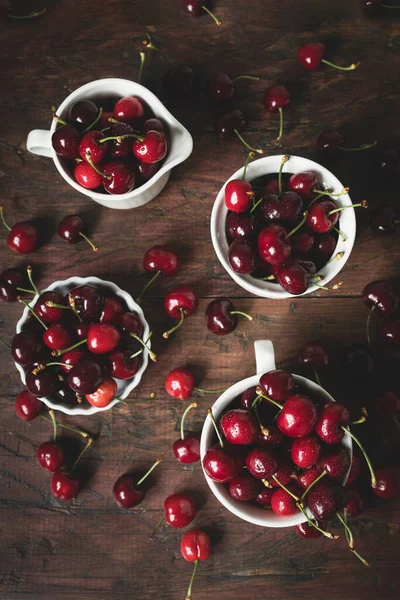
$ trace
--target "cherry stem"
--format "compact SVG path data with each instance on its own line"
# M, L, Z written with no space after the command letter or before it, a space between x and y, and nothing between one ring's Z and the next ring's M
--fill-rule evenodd
M8 231L11 231L11 228L7 223L4 216L4 206L2 205L0 205L0 217L3 223L3 224Z
M343 519L343 518L337 510L336 515L337 517L342 524L345 530L345 534L350 550L354 549L354 540L352 532L348 525L346 520Z
M303 213L303 217L299 224L291 231L287 234L287 237L290 237L295 233L303 226L306 221L308 214L307 210Z
M343 146L339 146L339 149L343 151L351 152L355 152L364 150L372 148L376 146L378 142L379 141L375 140L371 143L367 144L362 144L361 146L357 147L348 148Z
M347 524L347 516L348 510L345 508L343 512L344 518L344 522L342 521L342 522L345 526L345 531L346 539L349 545L349 548L354 555L366 566L369 567L370 563L359 554L354 548L350 546L350 542L353 540L353 536L351 531ZM339 520L341 520L341 519L338 513Z
M218 26L222 25L222 21L213 14L206 6L202 5L202 9L208 14L210 15L216 24Z
M33 280L32 273L32 268L29 264L26 269L28 278L31 285L33 289L36 293L37 294L39 295L39 291Z
M253 203L253 207L250 209L249 214L252 214L253 212L258 206L261 202L262 202L263 198L262 196L254 205Z
M339 536L333 534L320 528L314 521L310 519L306 511L302 505L300 504L298 507L306 518L309 525L310 526L314 527L316 529L323 535L329 539L333 540L338 539Z
M36 292L34 290L24 289L26 288L17 287L16 289L19 291L32 294L35 295L36 295Z
M352 208L358 207L367 208L368 206L368 202L365 200L362 201L362 202L354 204L348 205L343 206L329 211L328 215L334 214L335 213L340 212L348 208L354 207Z
M208 409L208 414L210 417L212 422L219 441L221 448L224 448L224 444L220 433L211 408Z
M90 130L97 124L101 117L103 112L103 108L101 106L100 108L97 116L95 119L87 128L83 130L82 134L84 134L88 132Z
M151 350L147 345L148 342L151 336L151 334L146 342L145 342L138 336L130 331L129 335L136 340L148 351L150 359L154 362L156 362L157 361L156 354L153 352Z
M324 291L329 291L329 288L326 286L321 285L317 283L316 282L314 279L311 279L311 283L321 289L326 290Z
M259 415L258 410L258 405L256 404L253 409L261 432L265 437L269 436L269 431L263 424Z
M49 414L51 418L52 424L53 422L53 442L55 442L57 437L57 424L55 416L53 410L49 410Z
M284 155L281 161L281 162L278 174L278 194L280 195L282 192L282 174L283 168L286 162L289 160L290 156L291 155Z
M59 117L56 113L56 108L54 105L52 108L52 116L55 121L63 126L68 125L68 123Z
M277 475L273 474L272 477L276 483L290 495L296 502L300 502L300 498L294 494L283 484L282 484L276 476Z
M369 347L371 346L370 329L370 323L372 315L376 307L377 306L373 305L370 310L366 321L366 334L368 346Z
M344 233L337 228L333 226L332 225L332 230L334 230L341 238L343 242L346 242L347 240L347 238Z
M194 581L198 566L199 562L199 560L196 560L194 563L193 573L192 574L189 585L187 593L186 598L185 600L191 600L191 596L193 583Z
M371 487L376 490L377 484L376 478L375 474L374 469L370 460L362 444L358 438L351 432L349 427L342 426L342 429L350 435L350 436L356 443L360 449L363 455L368 467L370 471L371 479Z
M99 249L84 233L80 232L79 231L79 235L87 242L94 252L98 252L99 250Z
M123 134L125 135L112 136L106 137L99 140L98 139L98 143L104 143L108 141L116 140L120 141L126 138L134 138L139 140L142 141L144 140L144 137L136 134Z
M326 264L337 261L342 259L345 253L343 252L338 252L336 255L329 260L328 260Z
M83 449L76 460L71 470L72 471L74 471L82 457L92 444L93 444L94 440L92 437L88 437L87 440L85 447Z
M80 435L85 438L86 438L90 437L88 433L70 426L58 422L57 425L62 428L71 431ZM40 415L42 419L47 420L45 421L51 422L52 420L47 417L43 415Z
M174 327L167 331L163 333L163 337L166 339L168 339L170 335L178 329L182 325L185 318L185 316L183 308L180 308L180 312L181 314L180 319L177 325L174 326Z
M151 473L163 459L163 456L160 456L155 462L142 478L138 481L136 485L140 486L143 482Z
M34 315L35 317L44 328L46 331L48 328L44 322L41 319L35 312L32 308L24 299L19 296L18 295L17 300L25 305L25 307L27 307L30 313Z
M361 411L362 416L357 420L350 423L350 425L355 425L365 423L368 417L368 413L366 408L362 406Z
M64 309L68 310L72 310L72 307L59 304L56 303L51 301L46 301L45 304L47 307L54 308Z
M280 119L280 124L278 138L277 136L276 141L279 141L281 138L283 134L283 111L282 107L280 107L278 108Z
M151 540L155 537L154 536L163 523L165 519L165 516L162 516L160 520L158 522L156 526L153 531L149 537L150 541Z
M41 363L31 372L35 375L46 368L50 366L63 366L68 368L72 368L72 365L66 364L68 363L58 362L50 362L46 363Z
M262 396L261 395L257 395L257 396L252 403L251 408L252 409L256 407L259 402L262 398Z
M234 314L240 315L246 318L250 321L254 320L253 319L253 317L252 317L246 313L245 313L241 311L236 311L237 310L233 311L229 311L231 312L228 314L234 315L236 315Z
M400 7L400 5L396 6L388 5L384 4L380 5L385 8L392 9L399 9Z
M100 171L97 167L93 162L91 158L91 156L89 152L87 152L85 156L86 161L87 161L92 168L100 175L104 178L109 179L111 179L111 175L108 175Z
M138 82L140 85L142 76L146 57L144 52L140 52L139 54L140 58L140 65L138 75Z
M142 40L142 44L147 48L156 51L158 51L158 48L152 43L151 36L147 33L146 32L146 37L147 39Z
M247 149L253 152L255 152L259 154L263 154L263 150L254 148L247 143L241 135L237 129L235 129L234 132Z
M60 356L88 342L86 338L82 340L81 340L72 346L68 347L70 348L59 350L55 350L51 353L53 357L54 356Z
M313 486L318 482L325 476L327 475L327 472L324 470L306 489L303 493L300 499L300 501L302 504L304 500L307 495Z
M319 374L315 366L313 370L315 378L317 383L320 387L323 387L321 381Z
M394 415L393 418L393 420L396 426L400 433L400 423L397 417L397 416Z
M254 152L252 150L248 155L245 162L244 166L243 177L242 175L242 180L245 180L246 173L248 164L250 160L252 160L255 156Z
M321 62L325 64L338 70L345 71L352 71L356 69L361 63L360 62L354 63L350 65L347 67L343 67L329 61L325 59L321 59Z
M143 352L143 348L139 350L138 351L131 355L130 356L131 359L137 357L135 356L139 356ZM151 338L153 332L151 330L146 341L146 345Z
M158 278L161 273L161 270L158 270L153 276L150 280L144 287L137 298L136 297L136 301L139 305L142 297L146 291L154 281Z
M284 407L276 401L269 397L264 394L263 393L260 387L258 386L256 389L256 393L262 398L263 398L271 403L281 410Z
M74 297L69 294L68 295L68 301L70 306L77 318L80 323L82 323L82 319L78 313L75 306L75 301Z
M193 402L186 408L182 416L181 420L180 429L181 439L184 440L184 422L186 417L188 413L192 408L195 408L199 405L195 402Z
M242 79L246 79L251 80L258 81L262 78L255 76L241 75L243 76L239 76L231 80L234 82L235 82Z
M328 196L333 191L332 188L328 188L327 190L321 192L320 190L318 193L312 201L308 204L307 209L308 211L312 205L320 198L328 193L329 193ZM314 193L318 190L312 190Z
M217 389L212 390L208 390L200 388L194 387L195 391L202 393L209 394L221 393L225 392L227 388Z
M10 346L7 342L6 343L4 339L0 337L0 343L2 344L9 349L11 349L11 344Z
M32 12L27 15L15 15L9 14L8 17L12 19L20 20L27 19L31 19L40 16L46 12L47 8L45 8L37 12Z
M312 192L318 194L319 197L325 195L332 197L339 197L348 194L348 193L350 189L349 187L345 187L338 193L332 193L331 188L329 188L326 190L322 191L317 189L313 189Z

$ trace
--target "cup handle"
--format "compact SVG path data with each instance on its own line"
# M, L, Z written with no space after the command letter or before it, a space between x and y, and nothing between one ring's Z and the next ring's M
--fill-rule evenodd
M27 150L33 154L52 158L51 134L49 130L44 130L38 129L36 130L32 130L28 135L26 144L27 146Z
M273 345L270 340L258 340L254 343L256 362L256 373L260 376L264 373L276 369L275 360L275 354Z

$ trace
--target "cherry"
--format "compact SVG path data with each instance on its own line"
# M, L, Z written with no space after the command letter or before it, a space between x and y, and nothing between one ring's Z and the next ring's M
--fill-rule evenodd
M281 220L281 208L280 201L278 193L266 193L263 198L260 205L260 210L263 218L268 224L272 222Z
M165 125L160 119L156 118L151 118L147 120L146 120L142 128L143 132L146 133L150 131L157 131L162 134L165 135L167 134Z
M239 213L246 212L251 204L254 192L250 183L243 179L235 179L228 182L225 188L225 204L229 210Z
M43 338L45 345L52 350L62 350L67 348L71 345L72 339L71 334L69 330L66 326L61 323L52 323L44 333Z
M273 489L264 487L260 492L255 499L255 503L260 506L263 507L271 506L271 501L272 495L275 491Z
M18 291L25 291L20 287L25 287L27 284L26 278L26 274L24 270L17 268L8 268L3 271L0 275L0 285L5 287L4 288L8 292L4 295L3 293L2 299L9 301L17 301ZM34 289L30 290L26 290L27 293L35 293ZM14 298L11 300L7 297L7 293Z
M62 471L56 471L53 475L51 479L51 492L54 497L60 500L66 501L71 499L75 497L78 493L80 489L82 484L80 480L71 476L66 473Z
M263 431L260 431L258 438L257 443L262 446L271 446L276 447L282 445L284 440L284 435L275 425L271 425Z
M292 252L301 256L309 255L313 249L315 245L316 240L313 234L309 231L300 231L293 235L292 240ZM335 243L336 246L336 240Z
M39 367L34 369L26 374L26 385L29 392L33 395L39 397L44 397L48 396L52 394L55 388L55 377L53 373Z
M293 376L285 370L275 369L264 374L260 377L259 384L264 394L269 397L278 402L283 402L286 398L295 388L295 384Z
M114 107L114 118L120 121L125 122L131 124L135 124L143 118L144 114L144 108L142 102L138 98L134 97L124 97L117 102Z
M138 302L140 302L142 295L161 273L164 276L172 276L176 274L179 266L179 259L177 253L169 247L161 245L156 245L152 247L145 253L143 261L143 267L147 273L153 274L152 278L146 285L136 300Z
M54 442L45 442L40 445L37 452L37 459L41 467L51 472L57 471L62 465L64 461L64 452L61 446Z
M40 360L44 350L41 333L25 330L14 336L11 345L11 352L15 361L22 366L28 366Z
M252 215L245 213L236 213L232 212L228 217L226 223L227 230L227 234L230 238L235 239L239 239L245 237L251 238L256 235L257 229L257 222L256 218Z
M43 403L34 396L27 390L23 390L17 395L15 409L16 407L16 413L18 417L26 421L30 421L37 417L40 413L43 407Z
M168 374L165 383L165 388L168 394L174 398L185 400L189 398L194 388L195 382L194 377L188 369L182 368L171 370Z
M395 9L399 8L399 6L387 4L383 4L383 0L363 0L363 5L365 13L369 16L375 16L381 12L382 8Z
M129 337L128 339L132 340L132 337L128 334L134 334L138 337L141 338L143 334L143 325L140 319L136 313L128 312L123 312L119 319L119 328Z
M132 143L132 135L136 131L128 123L115 123L110 129L105 139L110 138L107 142L110 155L114 158L123 158L131 155ZM107 143L103 142L103 146Z
M376 488L372 489L374 493L382 498L389 499L395 498L399 496L400 492L400 469L393 467L383 467L376 470L375 474L377 483Z
M27 254L35 251L39 247L40 239L39 232L35 224L28 221L20 222L16 223L14 226L10 227L5 220L4 215L4 206L0 205L0 217L5 227L9 232L7 242L8 247L15 252L21 254Z
M94 251L98 251L98 249L87 237L85 233L86 227L84 221L80 216L76 215L68 215L61 220L58 226L58 235L63 239L68 242L72 244L76 243L83 239L89 244Z
M101 365L93 358L90 357L81 359L68 373L68 383L74 391L84 394L90 394L94 393L103 381L103 371Z
M112 352L117 348L121 338L120 332L112 325L104 323L96 323L89 326L87 344L90 351L95 354L103 354Z
M16 302L20 294L20 293L16 288L0 278L0 300L2 300L8 302Z
M247 502L256 499L263 487L262 483L247 473L243 472L237 476L228 483L228 491L231 497L240 502Z
M252 321L252 317L240 311L236 311L234 306L231 301L222 298L213 300L208 306L205 313L207 327L210 332L219 335L226 335L235 330L238 324L238 315L242 315Z
M271 497L271 505L272 511L276 514L280 516L290 516L296 514L299 510L296 505L296 501L286 490L282 488L277 488L273 493ZM301 490L295 485L291 485L286 488L296 496L301 496Z
M220 72L215 72L210 78L208 83L208 87L209 93L212 99L217 102L224 102L228 101L232 99L235 93L235 86L232 80L226 73Z
M321 451L321 444L315 437L309 436L307 437L299 438L294 440L291 447L291 457L294 464L299 467L307 469L315 465L320 457Z
M141 503L145 496L145 491L140 487L143 482L157 466L161 462L162 458L158 458L157 460L138 482L132 473L126 473L119 477L113 488L113 492L115 500L118 506L125 509L129 509L134 507Z
M277 224L272 224L263 229L258 236L258 250L262 259L272 265L282 264L287 259L291 252L291 243L285 228Z
M342 486L334 482L323 480L315 484L309 491L306 497L308 507L313 515L317 520L330 521L335 517L337 512L346 506L348 498L348 493Z
M182 6L183 10L189 14L194 17L200 17L206 13L211 16L217 26L223 24L211 11L209 7L211 4L211 0L182 0Z
M166 155L167 151L167 144L165 135L158 131L150 130L141 138L135 141L133 145L133 153L138 160L144 163L153 164L160 162Z
M284 405L277 418L276 423L278 427L283 433L289 437L300 438L309 435L313 429L318 417L315 405L306 395L294 394L287 397Z
M349 517L354 518L360 515L364 510L364 499L358 490L354 489L350 489L348 492L348 500L346 505L344 509Z
M316 70L319 66L321 62L336 69L344 71L351 71L358 67L360 63L352 64L347 67L342 67L330 62L323 58L325 51L325 47L322 43L315 42L304 44L298 51L298 58L301 65L308 70Z
M382 174L385 178L397 175L400 169L400 154L394 149L389 148L384 150L378 162L378 166L381 176Z
M200 440L198 436L193 435L189 436L185 436L184 431L184 421L189 411L193 408L197 407L197 403L191 403L184 412L181 420L180 431L181 435L180 439L176 440L173 445L173 451L176 458L181 462L187 464L197 462L200 458Z
M276 277L278 282L284 290L293 295L301 295L308 289L310 281L310 272L304 267L304 263L302 264L298 261L291 261L287 264L282 265Z
M81 359L87 356L86 351L79 347L80 348L75 348L66 352L62 354L62 362L65 364L61 366L61 370L67 373L72 369L70 368L76 365ZM64 366L68 364L70 366Z
M104 299L102 308L101 313L99 318L99 322L103 324L112 324L119 323L121 316L124 311L125 307L123 301L117 295L113 295L111 296L106 296Z
M400 397L391 391L387 390L375 398L373 404L375 414L380 418L391 418L396 416L400 414Z
M53 148L57 155L65 159L74 159L79 157L80 136L76 128L71 125L65 124L57 129L52 135L51 142Z
M313 192L320 187L317 177L314 173L308 171L297 173L292 175L289 180L288 185L290 189L300 195L303 199L308 201L312 200Z
M324 406L315 426L315 432L322 441L327 444L336 444L340 443L344 436L344 431L342 427L347 426L350 420L350 414L346 407L338 403L329 403Z
M255 250L252 244L246 238L240 238L233 241L229 248L228 259L231 266L234 271L241 274L248 274L253 272L257 266L257 258Z
M323 152L328 155L333 155L340 148L344 145L344 139L341 134L334 130L325 130L318 136L316 145L318 151Z
M104 134L100 131L93 130L85 134L82 138L79 147L79 153L82 159L93 166L101 163L105 158L108 152L108 146L107 142L101 142L104 138Z
M308 489L310 486L321 474L320 470L315 466L310 468L297 475L296 483L304 490Z
M280 85L275 85L268 88L265 93L263 101L265 106L267 110L271 112L277 110L279 111L280 119L280 126L277 141L280 140L283 134L283 108L289 107L290 101L290 95L288 91L284 86Z
M398 304L398 299L391 286L386 280L378 280L370 283L365 286L362 292L362 297L365 304L371 309L378 310L382 317L389 317L397 310Z
M242 112L237 109L232 109L220 115L216 122L215 126L215 130L217 135L220 139L226 139L232 137L236 131L242 132L246 127L247 123Z
M185 319L189 316L193 315L196 311L198 306L198 298L194 291L188 286L183 285L175 288L167 294L164 300L164 308L166 312L171 318L179 320L179 323L171 329L163 334L163 338L168 338L170 334L180 327Z
M300 365L306 368L317 369L325 368L328 366L329 358L327 350L321 344L314 342L309 341L304 344L299 350L298 357Z
M188 94L192 90L195 79L194 72L190 66L180 65L172 68L166 72L163 78L163 86L170 95L179 96Z
M102 408L106 407L114 400L116 393L117 389L117 385L114 379L110 377L105 377L103 381L94 393L88 394L85 395L86 400L92 405L98 408Z
M78 184L87 189L95 189L101 186L102 182L102 175L93 169L93 167L87 162L84 161L77 164L74 170L74 176Z
M228 442L235 444L251 444L257 441L259 430L259 426L256 418L253 412L240 409L235 409L229 411L223 415L220 422L221 428Z
M257 395L256 391L256 387L255 386L253 387L248 389L243 392L240 398L241 409L242 408L246 410L250 410L255 399L256 399Z
M68 120L76 127L81 130L87 128L92 125L98 116L99 110L95 103L89 100L81 100L74 103L70 108L68 112Z
M90 285L82 285L70 290L67 296L69 305L73 305L77 314L85 321L96 320L99 316L102 307L103 299L99 291L94 287Z
M76 406L76 404L81 402L82 400L78 394L73 391L69 386L69 385L57 379L56 381L54 393L58 400L65 404L69 406Z
M321 472L325 470L328 476L334 479L342 479L349 469L351 462L348 453L345 449L341 448L341 449L328 453L323 456L318 463L317 467Z
M332 256L337 244L337 240L333 234L329 233L328 234L324 234L317 238L315 248L317 255L322 257L325 261Z
M274 453L267 448L259 447L250 451L246 458L246 465L250 474L257 479L266 479L275 473L278 468L278 462Z
M190 600L192 591L193 584L197 569L199 560L206 560L209 558L211 551L211 542L209 537L203 530L191 530L183 535L180 546L182 556L189 562L194 562L194 567L191 579L189 585L186 597L186 600Z
M230 452L225 447L226 443L224 441L224 447L215 447L208 449L202 460L202 464L204 471L209 478L218 483L225 483L230 481L238 475L242 468L242 462L237 456Z
M353 453L350 470L349 473L346 484L350 484L353 483L358 477L360 473L361 469L360 459L359 459L358 455L353 452Z
M396 211L392 207L388 206L381 206L371 211L370 223L370 227L373 233L380 234L391 234L395 231L397 223L399 222L396 218Z
M196 514L196 506L194 501L189 495L177 493L179 494L174 494L167 497L164 502L165 518L166 522L173 527L178 528L186 527L194 518Z
M64 309L59 307L63 306L66 308L63 296L55 291L49 291L41 293L34 307L34 312L44 323L49 324L59 321L64 317ZM47 303L55 304L60 306L49 306Z
M279 212L280 210L280 218L288 224L291 225L298 223L303 213L303 201L301 197L296 193L292 191L286 191L281 194L280 199Z
M322 202L314 204L311 208L307 217L307 224L310 229L315 232L321 234L327 233L335 226L339 219L339 212L331 212L336 210L336 205L330 199Z
M141 182L143 183L147 181L153 177L158 170L159 166L157 163L153 164L149 164L141 162L138 162L137 167L137 171L138 171Z
M304 522L297 525L294 527L299 535L304 538L315 538L320 536L323 534L313 526L308 524L308 522ZM314 521L317 526L321 529L326 529L326 523L323 521Z
M115 350L107 359L107 363L110 375L118 379L127 380L133 378L138 371L141 363L139 356L132 356L130 351Z
M115 160L107 163L103 166L102 179L102 183L105 190L106 191L111 194L124 194L130 192L135 186L135 176L133 171L124 163L120 161Z

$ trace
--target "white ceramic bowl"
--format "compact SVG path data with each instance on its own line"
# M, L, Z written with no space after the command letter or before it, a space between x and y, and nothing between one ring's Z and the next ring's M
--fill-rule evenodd
M186 160L191 154L193 147L193 141L190 134L174 117L151 91L136 82L114 78L107 78L94 81L82 86L69 95L61 104L56 111L58 116L65 119L71 105L80 100L87 99L109 98L117 99L127 96L136 96L144 101L151 109L155 117L159 118L166 123L169 134L169 142L168 153L157 173L148 181L141 186L125 194L113 195L106 193L101 193L86 189L78 184L53 149L51 143L51 137L59 124L53 119L50 130L34 130L29 133L27 140L27 148L31 153L52 158L57 169L63 178L75 189L100 204L109 208L120 209L130 209L146 204L158 195L167 183L172 168Z
M211 490L224 507L241 519L260 526L277 528L290 527L305 522L306 518L300 511L293 516L285 517L277 515L270 510L263 509L249 503L236 501L229 494L225 484L216 483L207 476L203 469L204 475ZM212 406L213 414L217 422L228 409L233 401L248 388L258 385L260 376L264 373L275 369L275 360L272 342L268 340L255 341L255 349L257 369L257 375L245 379L233 385L224 392ZM324 389L311 380L297 375L293 375L296 382L307 395L321 397L328 402L336 401ZM202 430L200 446L201 461L207 451L216 441L215 433L211 418L207 416ZM351 437L346 433L341 444L349 453L350 459L352 459L353 449ZM347 480L350 468L341 482L343 486Z
M114 283L95 277L71 277L62 281L56 281L40 293L52 290L59 292L63 296L72 289L78 286L85 285L100 286L108 290L122 299L126 303L128 310L136 313L139 317L143 325L143 339L147 339L150 333L150 329L145 317L142 309L127 292L122 290ZM108 410L117 404L118 400L114 399L109 405L103 408L99 408L94 406L82 407L79 406L71 407L54 400L50 397L38 398L49 408L71 415L92 415L98 412ZM143 348L141 367L133 378L128 380L115 379L117 386L116 396L123 400L129 395L131 391L139 385L142 376L148 365L148 351ZM22 316L18 322L16 328L16 333L20 333L26 323L29 311L25 306ZM26 378L24 368L15 362L15 365L20 374L22 382L25 386ZM34 307L39 297L37 294L30 303L30 307ZM147 345L151 347L150 340Z
M226 221L228 213L224 198L226 184L233 179L241 178L243 174L243 167L232 175L219 192L214 204L211 216L211 236L214 249L222 265L237 284L252 294L262 297L276 299L289 298L293 296L287 292L277 283L257 280L250 275L242 275L235 272L230 265L228 258L228 252L229 246L226 234ZM319 272L326 279L322 282L325 286L341 271L348 259L354 244L356 233L356 222L354 208L349 208L342 212L340 218L340 229L348 239L344 242L339 235L335 253L344 252L343 258L325 265ZM284 173L295 173L303 171L310 171L316 174L324 189L332 188L334 193L340 193L345 186L327 169L315 162L308 159L296 156L291 156L284 168ZM246 179L250 181L269 174L278 173L283 154L258 159L248 164L246 175ZM352 204L349 195L344 195L334 199L337 207ZM320 288L311 283L304 295L314 292Z

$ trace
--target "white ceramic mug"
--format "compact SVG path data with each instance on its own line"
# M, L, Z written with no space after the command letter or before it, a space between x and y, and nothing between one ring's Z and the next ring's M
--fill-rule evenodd
M65 166L65 162L56 154L51 144L51 137L57 127L57 122L53 119L50 130L34 130L29 133L27 140L27 148L31 153L52 158L59 173L73 188L89 197L96 202L109 208L120 209L130 209L146 204L160 193L168 181L172 168L186 160L191 154L193 147L193 141L190 134L173 116L150 90L135 82L127 80L114 78L95 80L82 86L69 95L57 109L57 115L64 119L66 118L70 107L76 102L82 100L91 100L95 101L99 98L105 98L109 97L116 100L126 96L136 96L144 101L150 108L155 116L166 123L169 134L169 146L167 155L160 168L155 175L141 186L125 194L113 195L106 193L101 193L87 189L78 184Z
M229 494L225 484L216 483L207 476L203 469L204 475L211 490L218 500L232 513L244 520L260 526L278 528L294 526L307 521L301 511L289 517L278 516L270 510L266 510L246 502L239 502L233 499ZM256 369L257 375L245 379L233 385L222 394L212 407L213 414L217 422L229 408L232 402L245 391L253 386L257 386L261 375L269 371L276 369L274 348L272 342L268 340L260 340L255 342ZM311 380L294 374L295 383L300 386L302 391L311 397L317 396L327 402L335 402L334 398L321 387ZM207 451L215 442L215 431L210 416L207 416L202 430L200 446L201 461ZM353 452L351 436L346 432L341 444L348 452L351 460ZM350 468L341 483L346 484Z

